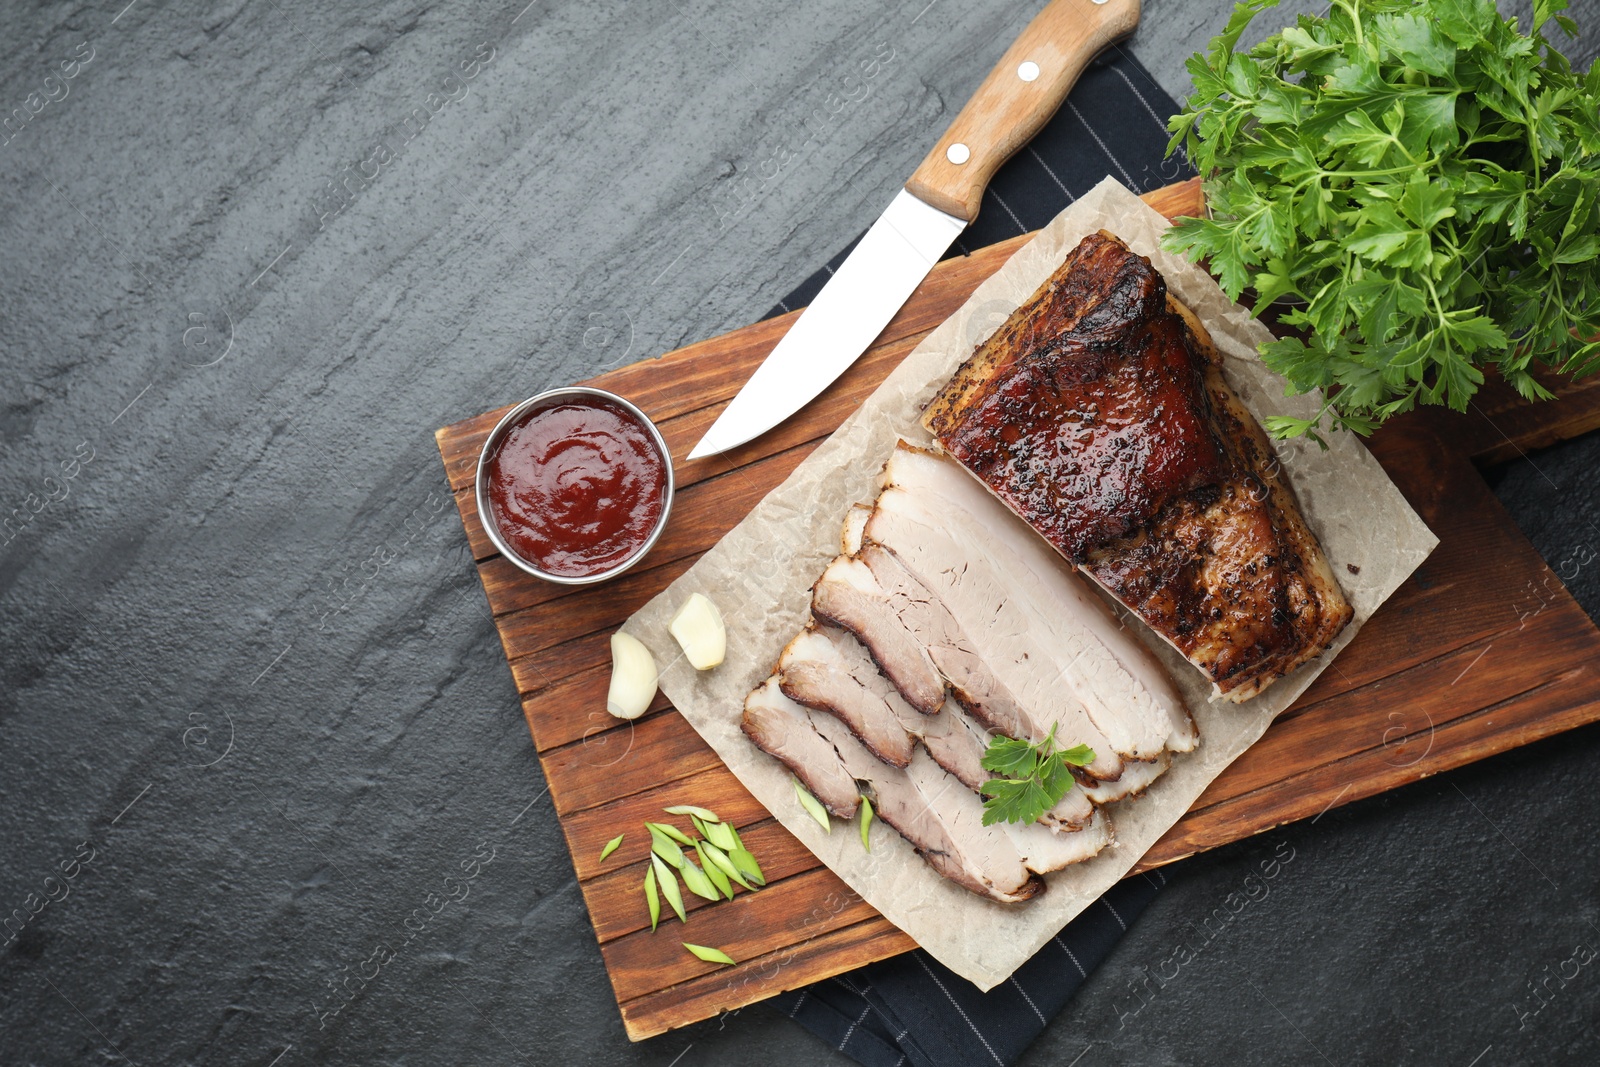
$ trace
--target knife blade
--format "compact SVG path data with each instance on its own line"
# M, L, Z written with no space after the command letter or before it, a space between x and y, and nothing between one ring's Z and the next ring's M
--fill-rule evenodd
M1139 20L1140 0L1051 0L1020 34L892 202L691 451L688 460L711 456L748 442L799 411L842 374L866 350L969 223L976 218L984 191L999 166L1033 137L1060 107L1082 71L1100 51L1132 32Z

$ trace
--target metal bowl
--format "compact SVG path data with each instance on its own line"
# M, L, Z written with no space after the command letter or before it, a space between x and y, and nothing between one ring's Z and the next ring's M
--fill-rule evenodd
M551 583L576 586L596 584L613 578L629 569L647 554L659 538L668 520L673 500L675 484L670 452L658 428L644 412L623 397L601 389L575 386L550 390L533 396L512 408L491 431L479 456L475 481L477 509L482 527L498 551L508 560L527 573ZM661 513L651 534L635 553L619 564L605 571L585 576L553 575L520 556L502 538L496 526L486 493L489 462L508 430L532 411L563 402L595 398L607 400L633 416L647 429L665 466L665 480Z

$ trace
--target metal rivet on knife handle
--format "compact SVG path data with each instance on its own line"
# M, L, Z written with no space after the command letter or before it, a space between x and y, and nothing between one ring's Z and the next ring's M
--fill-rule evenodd
M970 157L971 153L967 145L958 142L950 145L946 151L946 157L950 163L958 166L966 163Z
M1020 64L1017 69L1017 75L1023 82L1033 82L1040 76L1040 68L1037 63L1030 60Z
M976 218L986 186L1000 165L1032 138L1063 103L1076 80L1095 55L1136 28L1140 11L1140 0L1106 0L1086 9L1080 0L1051 0L1022 32L906 184L907 191L926 204L969 222ZM1021 76L1023 63L1032 63L1039 71L1032 82ZM960 144L970 153L958 162L950 150Z

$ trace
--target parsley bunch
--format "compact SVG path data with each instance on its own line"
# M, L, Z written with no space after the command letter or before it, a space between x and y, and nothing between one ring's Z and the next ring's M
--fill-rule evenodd
M1093 749L1083 745L1059 751L1055 749L1055 729L1053 725L1048 736L1037 744L1001 736L992 739L981 761L982 768L999 776L985 782L981 788L985 797L982 823L986 826L1002 821L1026 824L1034 823L1065 796L1074 783L1068 766L1084 766L1095 760Z
M1166 237L1167 248L1207 259L1231 299L1253 287L1256 313L1280 297L1292 306L1280 321L1306 331L1310 339L1286 338L1262 346L1262 358L1297 393L1324 390L1325 402L1316 419L1270 418L1267 428L1280 438L1313 433L1322 421L1363 433L1422 402L1464 410L1491 365L1528 400L1552 397L1529 370L1537 362L1576 376L1600 369L1600 213L1600 66L1581 76L1537 31L1552 18L1569 36L1577 33L1562 0L1535 0L1532 37L1500 18L1491 0L1334 0L1326 18L1306 17L1247 51L1234 51L1244 27L1278 0L1241 2L1208 54L1187 61L1196 89L1169 127L1203 177L1211 218L1180 220Z

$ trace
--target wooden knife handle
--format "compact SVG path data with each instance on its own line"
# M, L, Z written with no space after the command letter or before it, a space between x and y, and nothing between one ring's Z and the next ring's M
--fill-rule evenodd
M985 187L999 167L1034 136L1057 111L1086 66L1103 49L1134 31L1140 16L1140 0L1051 0L1013 43L904 187L919 199L947 213L972 221L977 217Z

